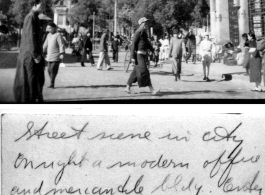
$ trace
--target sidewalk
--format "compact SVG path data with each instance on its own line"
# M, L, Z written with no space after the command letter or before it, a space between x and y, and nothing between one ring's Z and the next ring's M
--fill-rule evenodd
M132 88L138 94L128 94L123 92L132 69L131 66L128 73L124 73L123 66L125 52L120 52L119 57L119 63L112 63L113 71L107 71L105 66L102 71L98 71L95 67L91 67L90 63L85 63L86 67L81 67L80 63L76 62L76 59L68 55L65 60L66 68L60 68L59 73L56 79L55 89L50 89L44 86L44 96L45 102L70 102L102 100L120 100L177 99L265 99L265 93L252 92L253 84L249 83L249 77L244 75L245 71L241 66L228 66L217 63L211 65L211 69L210 78L213 82L207 82L203 81L202 68L201 62L195 65L191 63L187 64L183 62L183 68L180 82L174 82L174 77L172 74L172 67L170 61L166 62L162 68L153 68L152 62L150 70L153 86L157 89L161 88L161 96L151 96L148 87L139 89L136 83ZM0 92L0 102L7 102L12 103L14 100L12 91L15 73L15 68L0 69ZM233 75L233 81L222 81L222 75L227 73L240 73ZM49 78L46 69L45 74L46 81L45 85L49 85ZM95 59L97 63L97 55L95 54ZM110 57L113 55L110 52Z

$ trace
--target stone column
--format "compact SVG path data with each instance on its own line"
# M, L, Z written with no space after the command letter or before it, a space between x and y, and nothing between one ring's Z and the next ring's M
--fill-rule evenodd
M242 34L245 33L249 33L250 30L249 25L249 19L248 2L249 4L248 0L240 0L239 18L239 29L240 43L241 47L243 47L243 43Z
M216 0L216 38L217 42L221 41L222 40L230 40L229 19L229 15L228 0Z
M216 35L216 0L210 0L210 13L211 29L211 35L215 37Z
M54 17L54 22L57 26L58 24L58 14L56 9L55 8Z

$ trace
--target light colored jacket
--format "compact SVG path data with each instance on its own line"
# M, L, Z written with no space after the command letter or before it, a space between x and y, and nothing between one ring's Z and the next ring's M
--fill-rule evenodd
M183 50L185 51L185 43L183 38L181 39L173 37L172 37L170 45L169 53L169 57L173 56L174 58L178 57L176 58L182 58Z
M65 47L63 43L63 39L59 32L54 34L49 33L46 38L45 42L43 46L43 49L44 53L47 53L47 58L45 59L49 62L53 62L60 61L60 54L64 54L65 52Z

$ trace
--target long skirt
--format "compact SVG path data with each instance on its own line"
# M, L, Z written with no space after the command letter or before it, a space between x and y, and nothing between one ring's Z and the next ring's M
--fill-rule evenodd
M261 83L262 76L261 75L262 63L261 65L262 59L259 57L260 58L250 57L250 82L253 83Z
M150 74L146 64L146 57L145 55L137 54L137 57L138 65L135 65L133 71L130 76L127 83L130 86L134 83L138 82L138 85L140 88L143 87L151 86L151 83Z

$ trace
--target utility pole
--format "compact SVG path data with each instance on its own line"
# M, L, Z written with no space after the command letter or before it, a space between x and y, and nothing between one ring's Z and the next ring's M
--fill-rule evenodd
M118 35L117 34L117 1L119 0L115 0L115 5L114 18L114 36Z
M95 12L93 12L93 45L95 51Z

